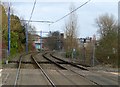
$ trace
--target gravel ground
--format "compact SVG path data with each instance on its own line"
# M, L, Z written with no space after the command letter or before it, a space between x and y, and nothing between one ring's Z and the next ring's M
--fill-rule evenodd
M49 62L49 61L42 57L42 53L38 53L40 54L35 55L35 59L40 62Z
M99 71L97 70L101 71L114 72L119 72L120 69L116 68L113 68L107 65L96 65L98 66L90 67L87 69L94 70Z
M9 61L18 61L20 56L20 54L16 55L13 59L12 57L8 62L8 65L5 61L2 65L2 67L3 69L8 68L16 68L17 64L18 63L9 63Z
M3 69L10 68L17 68L17 63L10 63L6 64L2 64ZM31 61L30 56L30 54L27 55L22 58L22 61L28 62ZM25 64L21 66L23 67L21 68L27 68L25 67L31 68L34 66L31 64ZM20 57L20 55L15 56L17 57L11 59L10 61L18 61ZM9 61L8 60L8 62L9 62Z
M44 69L56 70L60 69L59 70L61 69L59 68L53 64L41 64L41 67Z
M53 64L42 63L42 65L41 63L42 68L47 69L52 69L53 70L60 69L60 68ZM39 68L35 66L37 65L26 63L28 64L24 64L22 63L21 68L24 69L37 69ZM35 59L39 62L49 62L49 61L42 57L42 53L41 53L34 55ZM15 68L17 68L17 63L10 63L6 64L3 64L3 68L6 69L12 68L10 69ZM27 54L29 55L25 55L22 59L22 62L33 62L34 61L30 58L31 56L31 54ZM13 58L11 61L18 61L20 56L16 56L18 57Z
M22 57L22 61L27 62L31 62L32 61L31 56L31 54L27 54L29 55L24 55L26 56Z

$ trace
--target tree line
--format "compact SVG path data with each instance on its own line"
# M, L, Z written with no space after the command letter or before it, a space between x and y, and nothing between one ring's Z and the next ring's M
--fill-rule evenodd
M16 15L14 15L11 11L10 18L10 27L11 31L10 29L11 40L10 38L11 42L11 46L10 46L11 48L10 53L11 51L11 55L13 55L17 53L20 53L25 51L25 47L26 39L25 35L26 25L27 23L25 21L21 21L21 19ZM7 49L8 45L8 17L7 12L8 14L8 9L6 5L2 4L0 4L0 8L3 8L1 9L2 15L1 14L2 18L2 23L1 27L2 29L1 28L2 32L2 49ZM32 48L32 39L29 38L29 47L30 51ZM31 27L31 25L27 26L29 27L29 30L35 30L35 27ZM31 36L30 32L29 34L29 37Z
M93 56L90 55L94 55L96 60L100 62L101 63L106 64L110 64L114 66L117 66L119 64L118 57L118 36L119 38L118 33L118 23L114 16L106 13L104 14L102 14L95 19L95 24L98 31L97 34L99 34L99 39L96 40L95 45L95 54L93 54L93 44L92 42L87 44L86 49L85 49L87 53L86 52L86 57L89 57L90 62ZM78 17L76 12L74 12L70 14L68 20L65 24L64 28L65 32L64 47L64 49L68 57L72 57L72 53L73 49L76 49L76 56L78 53L78 58L82 58L81 57L81 55L79 55L84 53L80 50L81 48L82 47L78 45L82 45L82 43L80 44L77 37L78 35L78 33L77 33L79 29ZM70 12L74 10L75 8L76 7L72 4L70 7Z
M114 16L113 15L105 14L100 16L95 20L95 24L96 23L98 29L98 33L100 37L100 39L98 41L96 48L96 56L99 61L107 64L111 64L115 66L118 65L118 44L119 46L118 41L118 36L119 38L118 33L118 23Z
M98 38L95 44L95 57L98 61L102 63L107 64L117 65L118 63L118 29L118 25L117 21L113 15L105 14L101 15L95 19L95 24L97 27L98 32L97 32L99 35L99 40ZM78 58L82 58L80 54L84 53L79 49L83 49L78 45L83 45L81 44L80 44L77 37L78 35L78 33L77 33L79 29L78 26L79 26L77 13L75 12L74 12L70 14L68 19L66 23L65 21L64 30L65 30L64 34L65 38L61 40L60 37L60 32L56 31L49 34L47 40L46 39L47 43L45 45L49 47L49 49L54 50L59 50L61 45L66 53L67 57L72 57L71 51L72 53L73 49L76 49L77 54L75 55L78 55ZM11 14L11 22L10 26L11 30L11 50L12 54L16 53L17 52L21 52L25 51L25 40L26 40L25 36L26 22L21 21L21 19L17 16L13 14ZM2 35L3 47L7 48L8 40L8 27L7 25L8 23L7 18L8 20L7 11L4 5L0 5L2 9ZM86 52L87 50L88 54L86 54L86 57L90 57L91 53L93 49L91 48L93 47L91 43L89 43L86 48ZM29 33L29 49L32 49L32 34ZM35 27L32 27L30 24L29 29L31 31L35 31ZM70 12L76 8L74 7L76 6L72 5L70 7ZM15 20L12 20L13 19Z

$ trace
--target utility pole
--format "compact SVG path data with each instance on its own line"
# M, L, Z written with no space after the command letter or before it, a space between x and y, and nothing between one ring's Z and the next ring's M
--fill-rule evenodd
M35 20L35 21L31 20L30 21L29 20L21 20L21 21L28 21L28 24L26 24L26 31L25 31L25 36L26 36L26 53L28 53L28 28L29 26L28 25L29 25L29 22L54 23L50 21L37 21ZM42 37L42 33L44 32L40 31L40 35ZM40 40L40 42L43 40ZM41 46L41 47L43 47ZM14 19L13 19L14 20ZM45 33L46 33L46 32ZM41 38L40 38L41 39Z
M26 39L26 53L28 53L28 25L26 23L26 29L25 33Z
M86 38L83 38L83 53L84 65L86 62Z
M97 36L93 35L93 43L92 41L93 45L93 49L92 58L92 66L96 65L95 64L95 49L96 37Z
M11 40L10 35L10 5L9 3L8 14L8 55L10 55L10 44Z
M42 29L40 32L40 48L42 51Z
M84 38L80 38L82 45L83 49L82 50L83 56L82 57L84 58L82 59L84 64L86 63L86 40L88 39Z
M86 50L85 43L83 43L83 55L84 65L86 62Z

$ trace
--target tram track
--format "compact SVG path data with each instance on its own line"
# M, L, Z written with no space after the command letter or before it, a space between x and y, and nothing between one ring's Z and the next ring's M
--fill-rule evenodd
M66 61L57 57L56 57L51 54L49 55L54 58L55 59L56 59L62 62L66 62L65 63L77 68L82 69L80 70L85 70L89 71L89 70L81 65L81 67L79 64L79 66L71 62Z
M70 71L73 73L77 73L76 72L72 72L72 70L68 69L68 68L63 66L58 63L59 62L60 62L62 61L56 59L56 62L54 58L54 60L50 60L52 59L47 56L46 57L46 53L42 55L44 58L58 67L65 71L65 70ZM59 69L55 69L56 72L60 74L60 75L66 79L71 83L75 86L73 87L79 87L75 85L77 84L76 83L68 77L61 72L60 73ZM50 78L41 66L37 61L37 59L36 61L34 57L33 56L34 59L32 59L36 62L37 66L41 68L43 72L44 73L45 73L46 78L48 78L51 79ZM53 82L55 81L53 80L54 81L50 80L48 80ZM67 62L63 62L63 60L62 63L66 63ZM74 65L74 67L75 67L75 66ZM83 78L82 77L82 79L83 79ZM87 82L87 79L86 80ZM92 83L93 83L93 82L92 81ZM55 82L55 84L56 84L56 83Z
M97 85L97 87L104 87L101 85L101 81L99 84L99 81L103 79L104 81L105 79L106 83L114 82L109 80L108 82L107 79L108 78L104 78L100 77L100 80L98 79L100 75L98 76L94 75L94 73L93 73L84 67L80 66L79 67L73 63L72 64L69 62L61 59L57 57L52 54L50 53L52 52L44 53L37 53L39 52L34 53L24 54L20 56L18 61L14 63L17 63L17 70L14 83L14 87L17 87L15 86L22 84L20 83L25 84L27 84L32 81L34 81L35 80L30 80L26 82L28 83L21 81L25 79L26 79L26 75L25 77L26 74L28 79L29 78L31 77L28 77L28 75L32 75L34 78L31 79L36 79L36 81L34 84L37 83L38 85L43 83L39 83L40 80L41 82L41 80L45 82L44 84L49 86L56 87L58 85L67 84L74 85L74 87L78 87L81 84L93 84L90 86L95 85ZM28 68L26 67L30 65L31 67L31 65L35 67L31 68L33 71L33 72L27 72L29 71L22 72L25 71L21 69L27 69ZM35 75L34 73L34 70L36 71L37 75L37 79L36 77L36 73ZM20 77L20 75L25 76L24 79ZM48 67L46 68L45 69L46 64L48 64ZM79 81L82 81L82 83L79 83ZM45 61L40 61L41 59ZM93 78L91 78L91 77L93 74ZM39 55L37 54L41 54L41 56ZM87 75L86 75L84 74L88 74L88 77ZM89 74L91 74L91 76L89 76ZM41 78L38 77L39 75ZM47 68L50 67L52 68ZM28 57L25 57L26 56ZM29 59L26 59L27 58ZM52 65L54 66L51 66ZM24 67L25 65L25 68ZM84 68L86 69L83 69ZM98 78L95 78L96 77ZM77 79L79 80L76 80Z
M42 75L44 78L43 78L46 81L46 84L51 84L51 86L50 87L52 86L52 87L56 87L52 81L52 80L50 80L49 76L45 72L42 67L40 66L40 64L37 62L37 60L35 60L35 58L32 55L34 55L29 53L29 54L25 54L20 56L19 61L18 61L18 65L17 65L17 72L16 72L15 81L14 81L14 87L17 87L18 85L21 85L19 83L20 80L19 80L21 75L21 69L23 69L24 63L22 62L23 61L23 57L27 55L31 55L30 57L30 59L32 59L33 61L30 62L35 62L31 64L34 66L34 69L39 69L40 70L39 73L40 75ZM41 73L41 72L43 72ZM35 54L35 53L34 53ZM37 68L36 68L37 67ZM39 83L39 82L38 82Z
M52 86L52 87L56 87L54 83L47 74L41 66L35 59L31 54L31 57L36 64L42 72L47 80L49 81Z
M43 72L48 80L51 81L50 83L51 83L53 87L55 87L55 84L54 83L47 74L47 72L46 74L44 70L40 65L37 61L36 61L34 57L32 57L34 61L35 61L38 66L39 68L40 66L40 70L41 68ZM51 60L43 54L42 56L47 60L51 63L50 64L52 63L63 70L66 70L66 68L62 67L64 66L59 65L59 63ZM73 82L73 81L67 78L67 76L66 76L57 69L55 69L57 72L69 81L74 85L77 85ZM77 86L73 86L75 87ZM51 80L49 80L49 79L50 79Z
M72 63L65 61L54 56L50 53L50 54L48 53L43 54L43 57L50 61L50 62L52 62L56 64L56 62L60 61L59 62L63 62L63 64L69 64L70 66L75 67L81 69L82 70L88 71L89 70L80 66L78 66ZM65 68L65 70L67 70L72 72L86 79L85 79L88 80L85 78L86 77L74 71L75 71L69 68L70 67L62 66L63 67ZM95 81L89 80L90 82L94 83L95 85L98 85L99 87L102 87L98 83L94 82ZM68 80L72 81L72 80L68 79L68 77L62 74L60 71L56 70L59 73L64 76L64 77L67 78ZM51 58L46 57L47 54L49 54ZM60 65L61 66L58 62L58 65ZM72 83L76 84L73 82ZM53 58L51 59L51 58Z
M14 84L14 87L16 87L18 79L19 79L20 70L21 66L22 62L21 64L22 58L24 55L21 55L19 59L18 67L16 76Z
M51 84L53 87L56 87L54 82L53 82L45 71L39 63L40 62L36 62L38 61L32 56L31 57L39 68L40 68L43 73L48 80ZM67 70L65 68L59 65L58 66L58 62L57 64L56 62L51 60L45 56L43 55L42 54L43 58L44 58L51 63L49 64L53 64L52 63L58 67L64 70ZM64 75L57 69L59 68L55 69L58 73L68 79L71 83L75 85L75 83L73 82Z
M18 80L20 76L20 69L21 71L23 57L27 56L25 55L30 55L31 53L31 52L27 54L24 54L20 55L19 59L17 63L17 70L14 83L14 87L16 87L18 84L17 85L18 81Z
M41 55L47 60L51 62L57 66L62 69L65 69L66 71L66 68L62 66L58 63L45 56L45 54Z
M61 63L59 60L57 61L54 60L54 61L45 56L46 53L42 55L45 59L51 62L57 66L63 69L63 70L67 70L67 69L59 64L60 63ZM62 73L57 69L55 69L57 72L69 81L75 86L73 87L78 87L74 85L76 85L75 82L74 82ZM62 63L63 65L63 62ZM66 63L65 62L65 64L66 64Z
M66 62L71 65L75 67L80 68L80 69L85 70L89 72L97 74L98 73L92 72L90 71L83 66L82 65L78 65L80 66L78 67L72 63L70 63L57 57L52 55L52 54L49 55L55 59L65 62ZM68 67L66 67L66 69L75 73L79 75L80 76L81 76L89 80L97 85L99 86L97 87L103 87L103 86L99 84L99 83L88 78L86 78L87 77L75 71ZM111 80L112 81L116 81L109 78L111 77L107 78L109 77L102 74L102 76ZM83 68L81 68L81 67L82 67ZM86 69L84 69L84 68L85 68Z

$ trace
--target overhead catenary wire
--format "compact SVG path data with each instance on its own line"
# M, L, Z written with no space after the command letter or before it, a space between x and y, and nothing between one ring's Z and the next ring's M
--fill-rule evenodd
M34 4L32 10L30 17L29 21L28 19L28 25L31 20L35 7L36 4L36 0L34 2Z
M59 21L63 19L77 10L85 5L92 0L89 0L87 1L75 9L64 16L59 19L58 18L55 22L54 21L51 25L58 22Z
M28 53L28 30L29 22L30 22L35 8L36 2L36 0L34 2L34 3L30 17L29 21L28 19L28 24L26 24L26 30L25 34L26 38L26 53Z
M20 20L23 21L35 22L47 23L53 23L55 22L49 21L45 21L33 20Z

